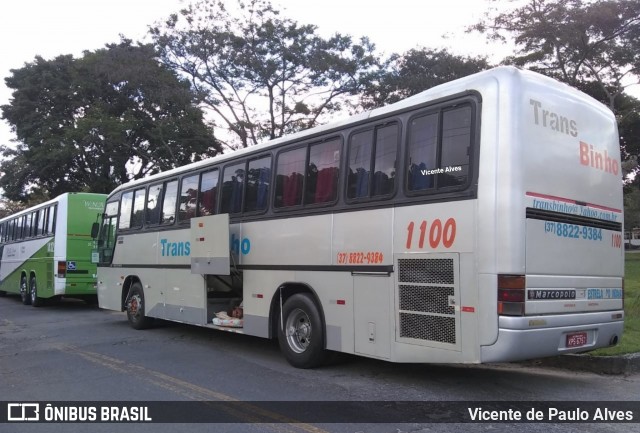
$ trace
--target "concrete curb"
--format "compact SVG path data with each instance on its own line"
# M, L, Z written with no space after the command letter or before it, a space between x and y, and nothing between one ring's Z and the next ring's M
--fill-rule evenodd
M626 355L612 356L595 356L587 354L568 354L560 356L529 361L529 363L537 366L550 367L612 375L628 375L640 372L640 353L635 353Z

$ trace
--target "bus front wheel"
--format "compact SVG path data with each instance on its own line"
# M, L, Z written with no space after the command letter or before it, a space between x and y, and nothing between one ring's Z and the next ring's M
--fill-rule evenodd
M285 302L282 311L283 322L278 330L278 338L280 348L288 362L296 368L311 368L316 367L324 363L327 357L327 352L324 348L324 331L319 311L313 299L308 294L295 294Z
M25 275L24 274L21 278L20 285L20 292L21 300L24 305L30 305L31 301L27 283L27 279Z
M132 284L126 303L126 307L127 317L130 324L134 329L145 329L151 326L152 322L152 318L145 316L145 305L143 288L139 282L136 282Z

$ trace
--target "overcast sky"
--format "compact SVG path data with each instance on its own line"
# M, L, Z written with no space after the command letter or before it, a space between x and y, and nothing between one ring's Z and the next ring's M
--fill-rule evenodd
M147 27L185 6L185 0L17 0L3 2L0 23L0 105L8 104L11 94L4 84L4 78L10 75L10 69L21 68L37 55L50 59L63 54L81 55L84 50L96 50L108 43L118 42L120 34L134 40L145 38ZM465 35L464 28L480 19L489 4L483 0L397 0L384 2L376 0L271 0L286 16L304 24L315 24L324 37L338 31L355 37L368 36L381 53L403 52L421 46L432 48L446 47L456 54L488 55L504 52L505 48L489 45L478 35ZM7 144L13 136L8 125L0 120L0 144Z

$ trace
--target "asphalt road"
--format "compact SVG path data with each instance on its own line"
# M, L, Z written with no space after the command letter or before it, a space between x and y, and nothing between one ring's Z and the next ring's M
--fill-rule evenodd
M137 331L130 328L124 314L101 310L77 301L66 301L40 308L23 306L17 297L0 298L0 402L36 401L41 402L141 402L170 401L162 407L180 412L183 402L193 402L191 409L202 414L202 403L222 412L233 422L216 424L190 423L186 415L176 424L149 423L130 424L0 423L0 432L276 432L280 433L373 432L495 432L508 431L541 432L640 432L640 418L633 423L548 423L522 424L515 422L457 423L434 423L423 419L400 422L397 415L413 409L417 401L432 405L444 401L459 401L464 410L490 406L487 401L533 401L532 406L541 407L539 402L608 401L634 402L640 414L640 375L610 376L513 364L475 366L410 364L395 364L351 356L340 356L328 366L313 370L299 370L289 366L280 353L276 342L179 324L163 323L149 330ZM332 401L351 401L346 406L359 422L336 423L327 412L337 408ZM328 403L286 404L263 407L259 402L303 402L316 401ZM455 418L458 405L448 403L443 406L447 412ZM366 413L379 415L375 424ZM408 407L399 407L396 402L411 402Z

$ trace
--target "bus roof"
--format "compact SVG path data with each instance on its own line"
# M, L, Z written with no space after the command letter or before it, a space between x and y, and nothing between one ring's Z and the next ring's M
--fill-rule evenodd
M19 211L0 219L0 223L22 215L30 213L30 212L59 202L70 195L83 194L95 196L97 195L105 197L105 194L96 193L76 192L67 192L59 195L49 200Z
M433 87L398 102L348 117L271 140L252 146L184 165L140 179L130 181L115 188L111 193L112 194L139 184L150 182L171 177L185 172L194 171L213 164L220 163L240 157L247 154L257 154L287 142L305 140L340 128L344 126L413 107L428 102L448 97L465 91L478 90L478 83L484 81L497 81L501 82L512 81L517 78L543 83L546 87L553 87L560 91L572 93L574 96L581 97L613 116L609 109L598 101L570 86L535 72L524 70L511 66L501 66L474 74Z

